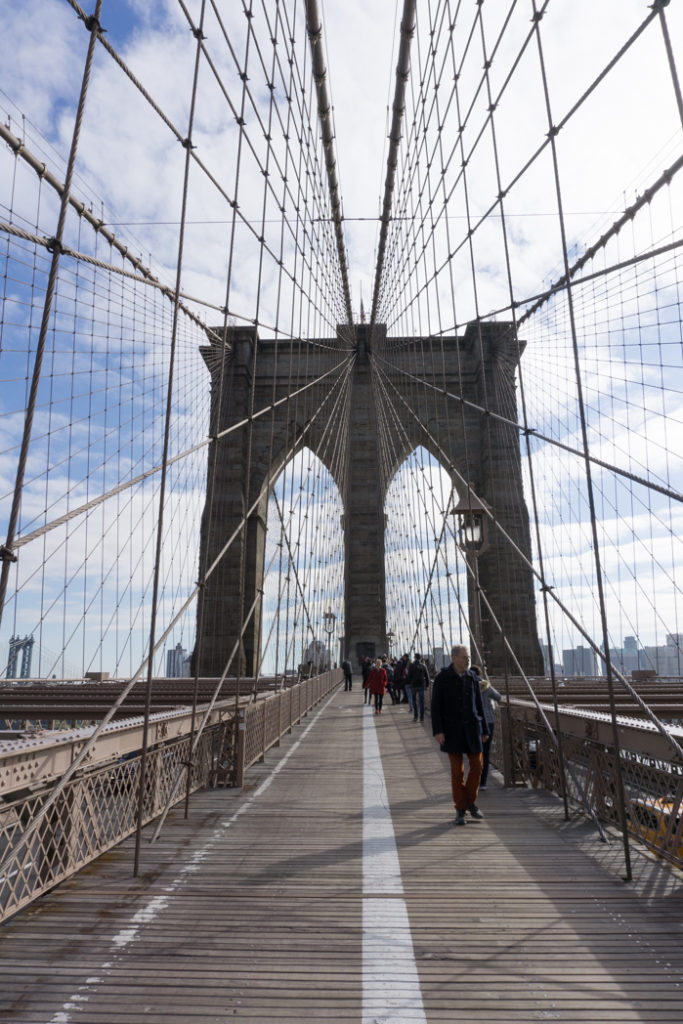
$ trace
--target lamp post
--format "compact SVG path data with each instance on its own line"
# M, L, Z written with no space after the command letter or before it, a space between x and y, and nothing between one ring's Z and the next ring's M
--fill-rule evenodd
M484 661L478 564L478 558L488 547L488 522L486 512L490 507L483 502L469 489L450 513L457 517L457 543L465 555L468 573L474 579L474 599L472 603L474 622L474 626L470 630L471 646L485 669Z
M328 609L323 615L323 628L328 637L327 647L328 657L328 668L332 667L329 663L331 659L331 649L330 645L331 641L331 636L335 629L336 616L329 607Z
M392 651L395 639L395 634L390 629L386 633L386 637L387 641L389 658L391 658Z

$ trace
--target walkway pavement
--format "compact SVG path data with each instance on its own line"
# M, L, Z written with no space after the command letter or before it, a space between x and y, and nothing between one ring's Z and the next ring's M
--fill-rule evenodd
M388 706L380 717L371 713L356 690L335 692L263 764L250 771L243 791L218 790L193 796L189 821L175 811L155 846L143 845L141 878L132 879L132 840L126 843L10 921L0 933L0 1021L43 1024L102 1024L314 1021L377 1024L456 1022L561 1021L683 1021L683 888L681 874L634 850L635 882L621 881L621 843L605 848L585 821L565 823L556 800L531 790L503 790L497 777L479 800L486 820L455 830L446 758L438 752L427 726L413 723L404 706Z

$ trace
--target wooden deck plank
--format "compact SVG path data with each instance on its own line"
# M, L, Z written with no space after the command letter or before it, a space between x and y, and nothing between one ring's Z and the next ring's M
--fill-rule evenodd
M123 1024L129 1022L318 1021L361 1022L363 970L362 723L361 695L337 693L298 748L294 748L313 715L248 775L245 790L197 793L187 822L175 811L155 846L143 845L141 878L132 879L130 840L8 922L0 935L0 1020L36 1024ZM492 787L479 799L486 819L454 830L446 762L426 729L415 724L400 706L375 720L400 863L405 898L427 1021L642 1021L679 1023L683 1018L683 888L679 873L634 850L635 881L629 886L620 881L620 843L605 848L582 818L565 823L556 800L541 793ZM258 786L292 749L292 754L264 792L254 797Z

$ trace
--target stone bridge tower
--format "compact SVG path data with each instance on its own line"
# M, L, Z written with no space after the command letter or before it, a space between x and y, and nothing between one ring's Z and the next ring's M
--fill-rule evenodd
M201 643L199 670L202 676L220 676L235 645L238 651L230 674L252 675L257 668L261 642L261 619L258 595L263 583L267 504L271 487L286 462L302 447L310 447L330 470L327 407L316 416L329 385L313 385L291 401L276 405L292 391L292 366L297 366L296 391L340 364L340 350L308 345L304 371L297 341L260 339L252 327L229 328L225 353L216 345L201 350L212 377L212 410L218 434L249 419L252 389L254 410L276 407L252 422L251 432L237 428L210 445L207 493L214 491L210 527L208 501L202 523L201 547L212 564L236 530L238 535L210 578L200 598ZM448 460L494 510L497 519L522 552L530 556L529 519L523 495L518 430L482 411L484 407L512 420L516 415L515 375L519 347L508 323L471 324L463 336L440 339L438 350L419 339L401 339L401 345L391 352L392 365L413 373L418 352L420 375L459 395L462 386L471 404L461 407L443 397L440 410L431 393L409 394L416 415L404 415L396 439L394 472L419 444L427 448L445 467ZM334 479L344 499L345 571L345 652L355 664L361 655L387 650L384 565L385 493L380 476L377 423L371 379L373 361L369 325L355 325L357 347L352 372L352 427L348 441L348 480ZM504 627L507 638L527 672L542 675L543 665L537 634L533 576L509 544L492 529L489 550L479 557L479 583ZM495 675L506 668L506 654L502 638L484 610L482 617L482 638L488 670ZM395 373L392 383L408 397L408 378ZM257 609L240 637L240 624L253 605ZM247 531L238 529L248 512ZM464 489L452 472L457 492ZM375 325L374 339L385 330ZM458 635L451 642L468 641ZM474 599L470 583L470 610Z

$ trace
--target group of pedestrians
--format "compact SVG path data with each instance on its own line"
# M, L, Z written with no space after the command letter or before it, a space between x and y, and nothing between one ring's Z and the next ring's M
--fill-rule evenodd
M452 794L456 812L454 824L461 827L469 820L480 821L484 816L477 803L479 792L487 787L490 751L495 721L492 701L501 701L501 695L482 674L478 666L470 666L469 650L460 644L451 648L451 664L437 674L434 680L431 704L432 732L442 751L449 756ZM365 703L369 704L374 697L374 714L382 715L384 693L389 692L393 703L407 702L414 721L424 721L425 693L430 684L430 673L420 654L416 654L412 662L407 654L391 663L386 656L363 659L361 665ZM352 665L347 659L341 664L345 677L345 690L352 690ZM465 776L465 756L468 761L468 770Z
M365 704L370 704L374 700L375 714L382 714L384 694L388 693L393 704L407 703L414 721L424 721L425 703L425 692L431 681L430 671L418 652L411 663L409 654L404 654L402 658L389 660L385 654L375 659L365 658L361 659L361 670ZM342 664L345 676L345 690L352 690L352 665L347 659Z

